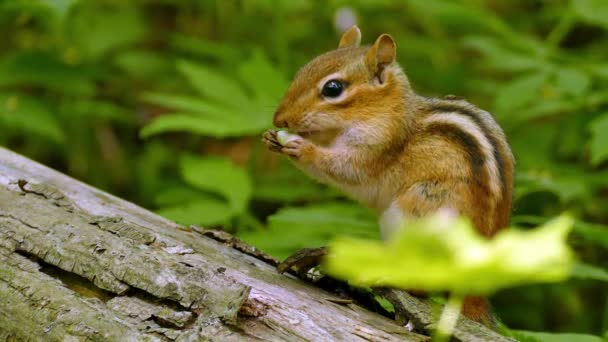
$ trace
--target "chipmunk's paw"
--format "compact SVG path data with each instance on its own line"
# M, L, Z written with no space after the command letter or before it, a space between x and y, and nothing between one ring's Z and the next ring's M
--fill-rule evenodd
M308 153L312 149L312 144L301 137L297 136L284 144L281 149L281 153L282 153L292 158L299 159Z
M281 152L281 148L283 147L279 141L277 135L278 131L270 129L272 130L268 130L263 134L262 138L262 142L266 145L268 149L274 152Z
M281 153L295 159L299 159L303 156L312 151L314 147L313 144L299 136L294 134L290 134L284 131L268 130L263 135L262 140L269 150Z
M295 267L301 278L305 278L309 271L320 264L323 259L327 254L327 250L326 247L321 247L317 248L307 248L301 249L283 261L277 266L277 270L279 273L283 273Z

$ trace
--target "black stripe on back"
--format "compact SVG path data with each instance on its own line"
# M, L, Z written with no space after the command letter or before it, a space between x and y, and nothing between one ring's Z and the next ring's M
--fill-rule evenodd
M483 186L488 186L489 179L486 181L482 181L483 177L487 178L487 174L484 172L485 156L476 138L457 125L452 123L446 123L438 122L427 125L426 131L432 134L440 135L449 139L461 145L466 153L474 175L473 179Z
M504 174L504 162L499 149L499 144L493 135L489 134L490 129L479 116L477 112L469 108L454 104L449 104L441 103L443 104L432 105L431 110L436 113L457 113L471 118L493 147L493 152L499 173L501 185L503 192L506 190L506 182Z

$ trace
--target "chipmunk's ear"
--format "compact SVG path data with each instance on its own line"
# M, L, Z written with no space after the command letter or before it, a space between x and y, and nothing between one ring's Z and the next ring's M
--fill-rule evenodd
M370 48L365 57L366 65L372 77L377 77L382 82L381 75L385 67L393 63L396 58L396 44L391 36L387 34L383 34L379 36L375 42Z
M343 33L339 43L339 48L350 47L357 47L360 45L361 39L361 32L359 28L355 25L353 25L353 26Z

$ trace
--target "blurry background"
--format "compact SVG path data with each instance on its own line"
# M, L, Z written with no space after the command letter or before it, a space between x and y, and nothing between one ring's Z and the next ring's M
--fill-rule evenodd
M607 0L512 0L306 1L246 0L204 1L0 0L0 144L88 183L132 201L179 222L226 229L280 258L302 247L321 246L338 233L377 237L375 216L334 191L309 180L285 160L263 150L259 135L271 125L272 113L295 71L314 56L336 47L341 31L355 22L362 28L364 43L371 43L380 33L390 32L398 43L398 57L416 90L427 96L460 95L494 114L507 133L518 163L513 224L524 228L537 225L566 210L579 219L570 239L581 261L573 280L557 285L538 285L504 291L493 298L498 313L509 327L528 330L582 332L603 335L608 329L608 228L608 4Z

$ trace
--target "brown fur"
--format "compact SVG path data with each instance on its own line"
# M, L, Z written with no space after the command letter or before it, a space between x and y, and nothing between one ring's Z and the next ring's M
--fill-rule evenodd
M333 185L382 214L394 207L406 218L424 216L445 207L449 207L470 218L479 232L489 238L508 224L511 207L511 193L514 162L503 132L490 115L465 101L454 98L442 99L431 99L415 95L406 77L395 61L395 43L389 35L381 35L371 47L358 47L360 33L358 29L350 29L341 39L340 48L317 57L299 71L274 115L275 126L288 128L300 134L301 138L282 146L277 141L275 131L268 131L263 138L271 149L289 155L297 166L321 181ZM469 297L465 301L463 311L468 317L484 323L489 323L488 305L484 298ZM345 84L344 94L335 99L325 99L319 91L328 77L338 79ZM444 120L445 113L452 113Z

